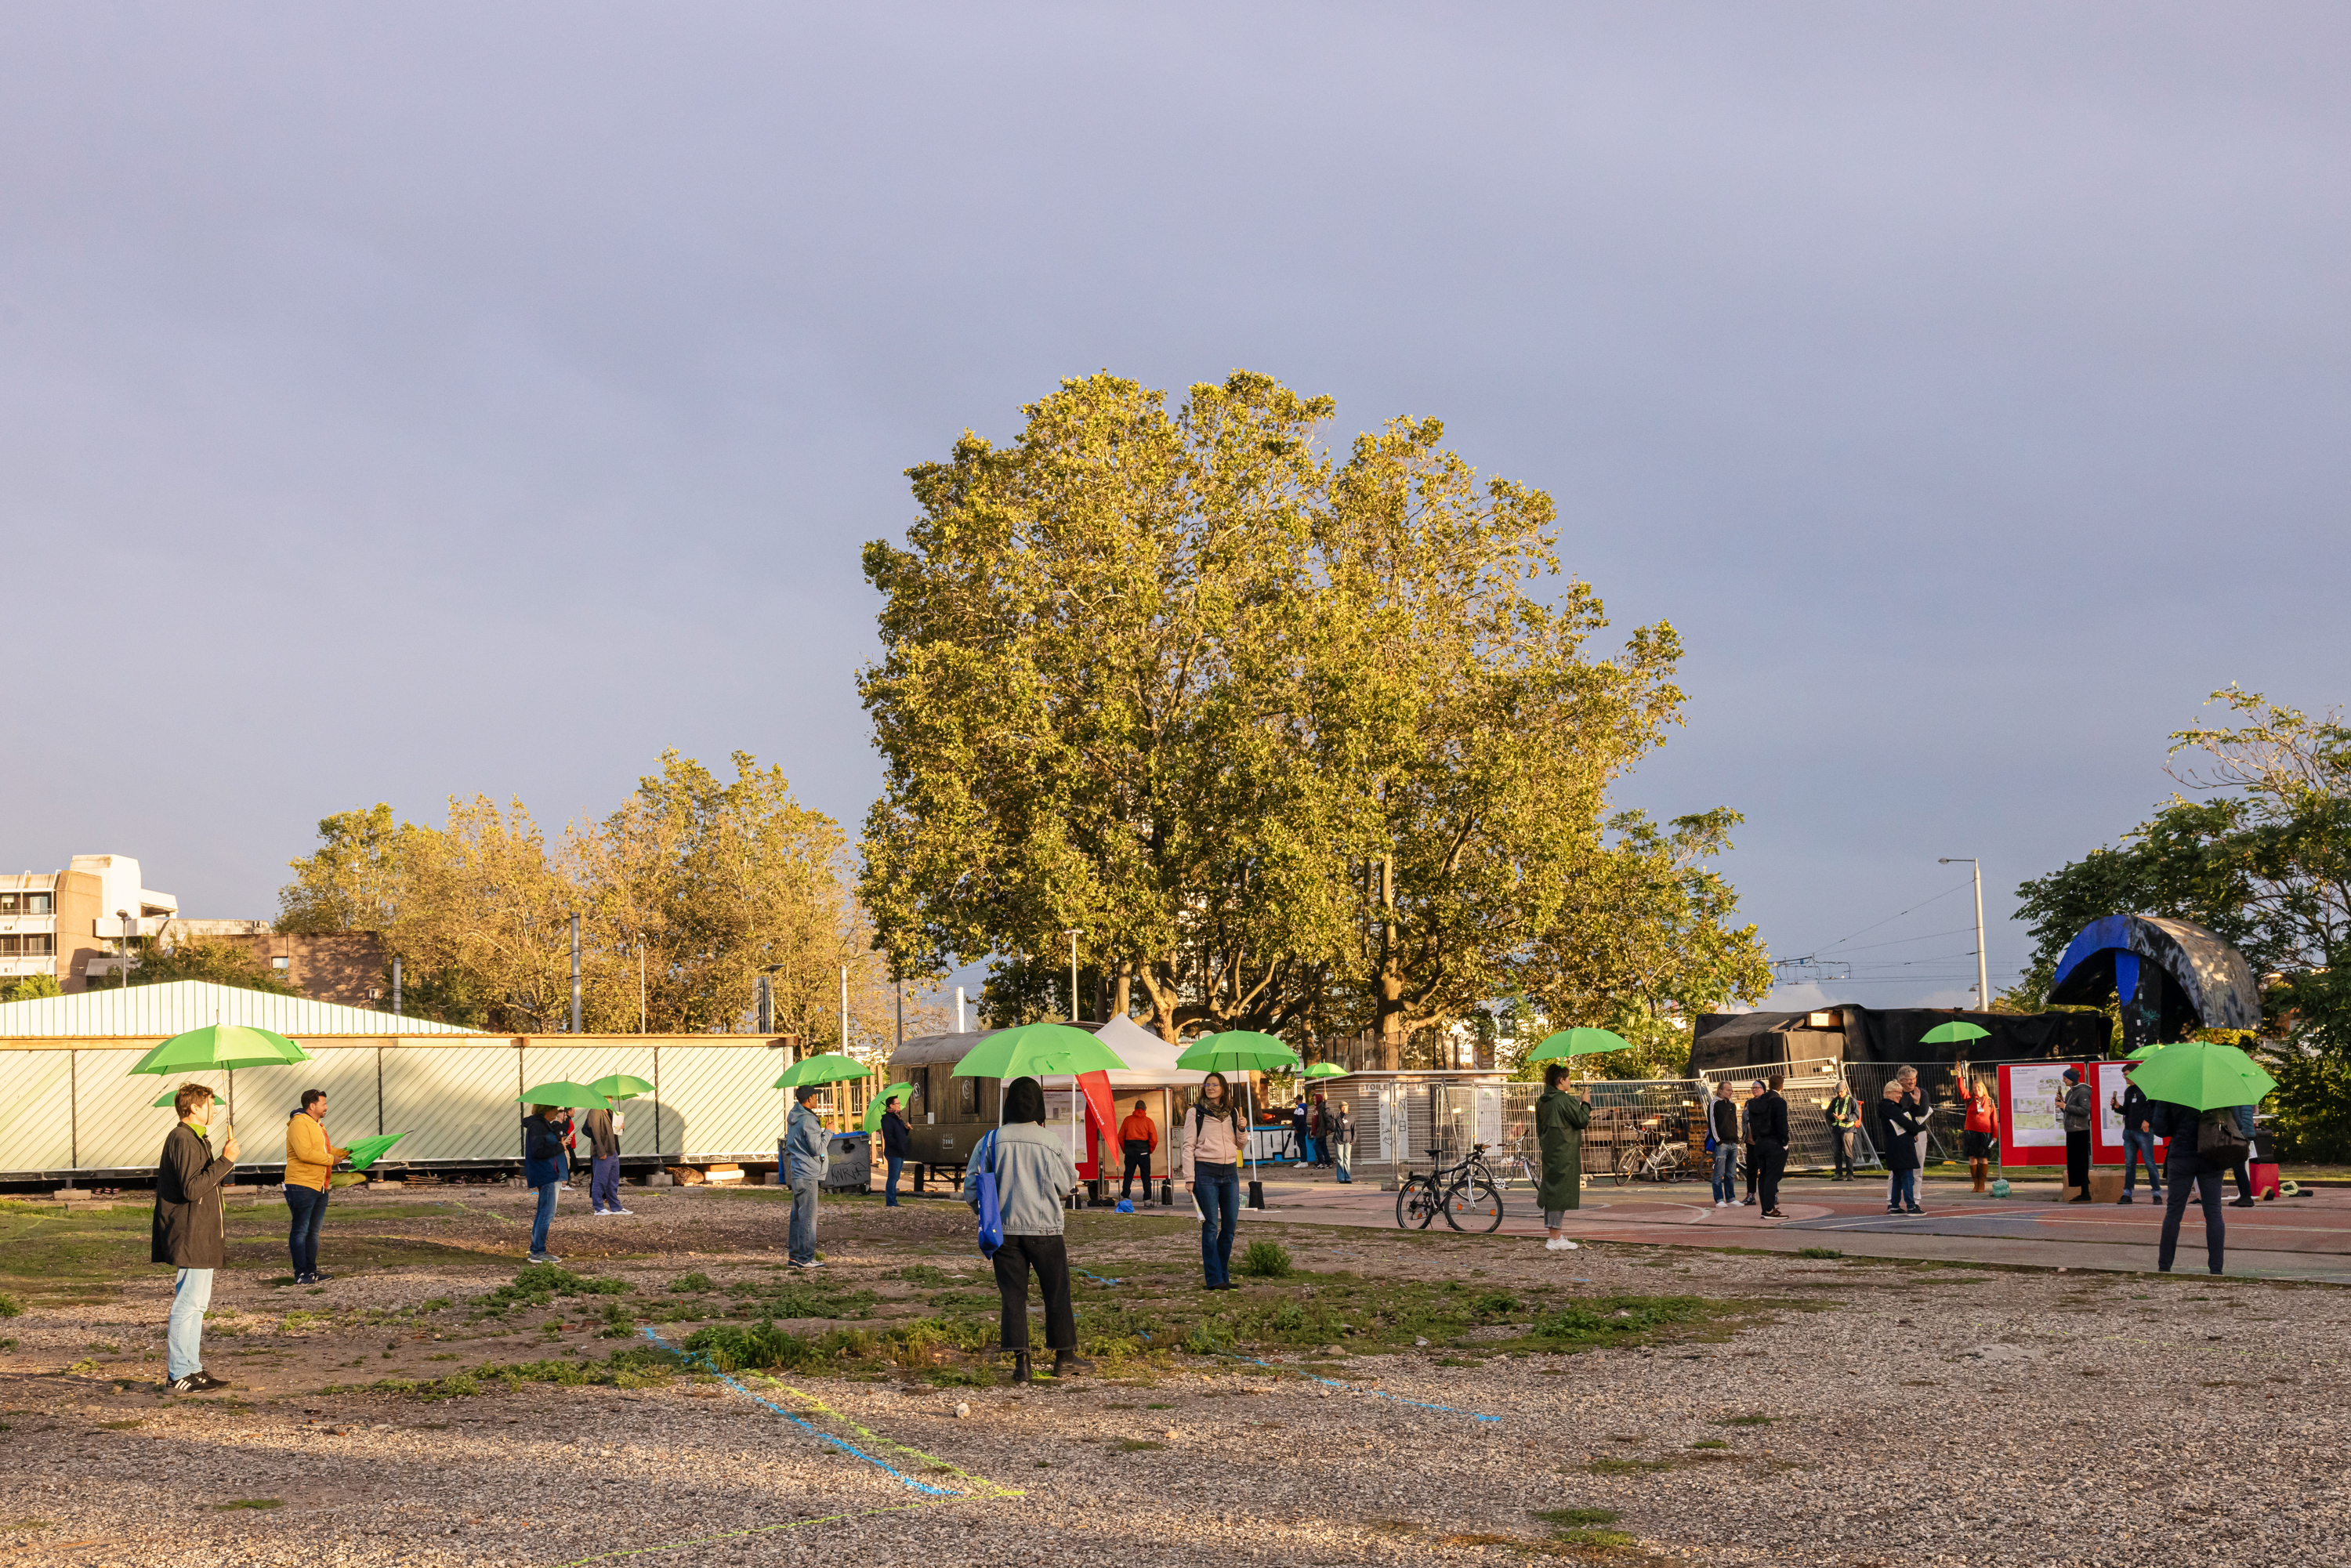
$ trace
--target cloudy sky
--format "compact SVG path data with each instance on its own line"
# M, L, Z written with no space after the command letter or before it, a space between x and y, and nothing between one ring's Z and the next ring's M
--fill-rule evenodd
M0 507L15 694L0 863L51 870L76 851L129 852L193 915L262 916L321 814L381 799L423 818L450 792L520 795L548 821L608 811L666 745L716 763L738 747L783 764L807 800L855 825L879 779L851 680L875 645L857 547L908 521L903 471L970 428L1000 437L1056 379L1102 369L1176 388L1246 366L1339 400L1339 438L1396 413L1437 414L1472 461L1559 497L1564 556L1625 627L1669 619L1687 640L1688 723L1625 793L1661 815L1729 803L1749 818L1729 868L1775 954L1817 950L1857 929L1855 1000L1956 999L1973 978L1961 854L1984 858L1995 986L2024 956L2009 891L2137 821L2167 791L2165 737L2229 681L2312 708L2351 696L2346 257L2351 257L2351 16L2323 5L30 5L0 9Z

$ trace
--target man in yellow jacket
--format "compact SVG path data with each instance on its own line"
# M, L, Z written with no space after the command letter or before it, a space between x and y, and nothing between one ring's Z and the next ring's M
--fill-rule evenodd
M333 1165L350 1157L350 1149L330 1145L322 1129L328 1097L323 1090L312 1089L302 1092L299 1110L291 1114L287 1127L285 1191L291 1216L289 1245L297 1284L320 1283L329 1278L317 1268L319 1238L330 1187L329 1174Z

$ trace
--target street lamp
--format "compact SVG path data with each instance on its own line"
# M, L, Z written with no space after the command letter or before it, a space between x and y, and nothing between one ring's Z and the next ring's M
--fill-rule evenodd
M118 988L127 988L130 962L131 917L127 910L118 909L117 914L120 925L118 952Z
M1071 938L1071 1023L1079 1021L1078 982L1079 977L1077 939L1083 933L1081 928L1070 928L1063 933Z
M1972 869L1974 890L1977 950L1976 955L1979 960L1979 1010L1989 1011L1988 961L1985 950L1985 933L1980 862L1972 857L1938 857L1938 864L1968 863Z

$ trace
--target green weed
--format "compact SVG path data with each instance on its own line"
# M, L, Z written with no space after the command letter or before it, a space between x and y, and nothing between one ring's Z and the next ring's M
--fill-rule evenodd
M667 1289L672 1293L696 1293L711 1291L718 1288L705 1272L693 1271L669 1282Z
M1287 1278L1293 1272L1293 1261L1287 1249L1271 1240L1259 1240L1249 1243L1238 1268L1241 1273L1259 1278Z
M0 1318L13 1318L22 1315L24 1308L19 1299L11 1293L0 1292Z
M282 1506L282 1500L271 1498L238 1500L214 1506L216 1511L268 1510Z
M1541 1522L1561 1528L1603 1526L1616 1523L1621 1516L1617 1511L1597 1508L1570 1508L1531 1512L1531 1517Z
M556 1295L624 1294L632 1288L622 1280L582 1276L554 1264L531 1264L519 1270L512 1282L475 1299L473 1304L478 1317L496 1317L519 1308L542 1308L551 1305Z
M1794 1255L1801 1259L1827 1260L1839 1260L1844 1256L1840 1249L1816 1247L1809 1247L1798 1249Z

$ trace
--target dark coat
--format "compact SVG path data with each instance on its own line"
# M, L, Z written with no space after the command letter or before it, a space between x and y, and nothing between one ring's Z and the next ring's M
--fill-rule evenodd
M1737 1145L1741 1140L1740 1106L1731 1100L1718 1097L1710 1103L1708 1113L1711 1134L1719 1145Z
M1582 1131L1590 1124L1591 1112L1588 1103L1560 1089L1549 1089L1541 1096L1534 1111L1541 1172L1537 1193L1539 1207L1546 1210L1564 1210L1580 1208Z
M2119 1114L2126 1132L2149 1131L2152 1103L2138 1084L2127 1082L2122 1096Z
M1787 1104L1783 1097L1776 1091L1769 1090L1750 1101L1748 1105L1749 1138L1753 1143L1773 1145L1784 1148L1790 1141L1790 1133Z
M1881 1100L1884 1133L1880 1151L1885 1167L1891 1171L1917 1169L1920 1162L1915 1135L1925 1128L1929 1114L1916 1095L1905 1095L1896 1099Z
M183 1268L208 1270L225 1267L225 1214L221 1188L235 1164L224 1156L214 1156L207 1140L183 1122L169 1134L159 1160L152 1228L152 1261Z
M906 1122L895 1111L885 1111L881 1120L884 1155L890 1157L906 1158L912 1155L911 1131Z
M525 1117L525 1184L534 1188L565 1180L569 1173L560 1125L536 1115Z
M620 1151L620 1134L612 1128L612 1114L608 1109L590 1110L581 1121L580 1130L588 1135L591 1144L591 1157L599 1159L618 1157Z

